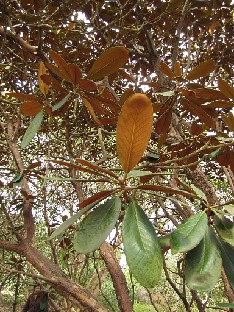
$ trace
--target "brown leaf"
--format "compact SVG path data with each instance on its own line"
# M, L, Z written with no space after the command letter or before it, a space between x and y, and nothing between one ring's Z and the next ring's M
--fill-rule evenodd
M82 77L82 73L80 69L77 65L73 64L67 64L67 68L72 81L74 85L76 85L80 82L79 81Z
M100 56L94 63L92 67L89 71L88 74L88 78L91 79L99 80L106 76L107 76L115 72L127 62L129 55L128 51L125 47L121 46L117 46L109 49L103 52Z
M70 74L68 74L65 72L61 70L56 66L48 62L46 62L45 65L52 73L59 77L63 80L65 80L71 83L72 83L72 78L71 80Z
M216 125L214 119L208 114L204 108L199 105L196 104L191 101L187 101L186 99L182 99L181 102L181 103L187 111L191 112L194 115L199 117L202 122L203 122L211 128L215 128Z
M41 76L41 78L45 84L46 83L49 87L50 86L54 89L60 92L61 92L65 93L66 91L58 81L50 75L45 75L45 74Z
M38 75L38 81L40 90L44 95L45 97L48 94L49 90L49 88L47 84L42 80L41 76L45 74L46 74L46 68L43 62L40 62L39 66Z
M99 175L100 177L100 172L87 168L71 163L70 163L63 161L51 160L51 162L56 163L63 166L74 169L78 171L79 171L85 172L90 174Z
M120 98L120 101L119 102L120 106L124 106L123 105L128 98L134 94L134 93L133 89L129 88L130 89L126 89Z
M221 79L218 79L218 86L220 91L227 97L232 99L233 101L234 99L234 88L228 84L225 80Z
M57 65L60 70L63 74L64 75L64 79L68 81L69 82L75 83L76 79L76 75L74 78L74 71L73 73L74 67L76 65L68 64L62 57L52 50L49 51L50 56L54 61ZM72 71L73 77L75 80L74 82L71 75L71 71Z
M76 82L80 85L78 86L83 90L91 92L89 91L95 91L97 90L97 86L93 81L86 79L78 79L78 82Z
M222 119L226 125L227 125L230 131L234 131L234 116L232 112L229 112L228 115L224 115L223 113L221 114L222 118Z
M166 63L165 63L161 61L160 64L159 69L160 71L171 79L175 78L175 76L173 72Z
M43 108L42 104L37 101L27 101L22 104L21 103L20 109L21 113L26 116L34 116L38 114L42 109Z
M97 117L93 108L93 107L87 99L83 97L82 100L84 104L88 110L91 116L96 123L100 126L101 124L100 120Z
M37 101L37 97L33 95L29 94L17 93L7 93L8 96L13 97L22 101Z
M159 114L156 122L155 129L158 134L162 134L167 132L168 131L171 124L172 116L172 112L173 100L169 100L163 104L159 112Z
M113 172L103 168L86 160L78 158L76 158L75 161L77 163L79 163L92 169L93 170L100 172L98 173L105 176L109 175L117 180L119 180L118 176L113 173Z
M181 65L179 61L177 61L176 63L175 61L174 68L174 73L176 77L181 77L182 75L183 74Z
M203 104L204 107L217 108L232 108L234 107L234 103L232 102L217 100L219 101L214 101L209 103Z
M81 209L99 200L100 201L107 197L108 196L113 193L113 190L104 190L106 191L101 191L86 199L79 204L79 208Z
M194 121L191 125L191 134L195 136L196 135L198 135L202 133L203 132L203 128L202 125L195 122Z
M215 90L208 88L200 88L195 90L194 90L196 97L199 97L204 99L217 100L227 100L227 97L223 95L223 93L217 90Z
M132 170L141 158L148 144L150 137L152 129L153 119L153 111L152 104L150 100L146 95L140 94L134 94L126 100L123 106L120 114L118 119L117 128L116 138L117 144L117 150L120 162L125 173L127 173Z
M185 78L189 80L193 80L208 76L209 74L215 70L216 66L216 64L214 60L210 59L207 60L201 63L194 68L189 72Z

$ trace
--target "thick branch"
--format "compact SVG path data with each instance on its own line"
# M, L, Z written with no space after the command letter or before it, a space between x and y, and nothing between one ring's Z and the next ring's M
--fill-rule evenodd
M101 254L111 275L116 292L119 305L121 311L124 312L129 312L133 311L133 307L132 303L130 299L127 285L125 277L116 258L114 251L111 245L106 242L105 242L101 245L100 250Z

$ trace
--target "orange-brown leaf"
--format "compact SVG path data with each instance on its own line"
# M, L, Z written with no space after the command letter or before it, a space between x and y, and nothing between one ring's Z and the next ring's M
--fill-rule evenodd
M65 76L69 79L63 78L66 80L70 82L73 82L71 75L69 65L71 68L70 64L67 63L62 57L52 50L51 49L49 53L51 58L52 58L59 68L64 75L65 78Z
M100 201L108 196L113 193L113 190L104 190L106 191L101 191L86 199L79 204L79 208L81 209L97 201Z
M89 91L95 91L97 90L97 86L93 81L85 79L78 79L78 82L79 86L82 90Z
M185 109L190 112L196 116L198 116L202 122L203 122L207 125L212 128L215 128L215 122L213 118L206 112L205 108L201 107L201 106L194 103L191 101L189 102L185 99L181 101L181 102Z
M97 123L100 127L101 123L97 117L94 110L92 105L90 103L86 98L82 98L82 100L84 104L88 110L91 116L96 123Z
M159 70L171 79L173 79L175 76L173 72L167 64L161 61L160 63Z
M75 162L78 163L79 163L92 169L93 170L100 172L98 173L105 176L108 175L118 180L118 176L116 176L113 172L101 167L86 160L78 158L76 158Z
M80 69L77 65L73 64L67 64L68 71L72 81L74 85L77 85L79 83L79 79L83 78L82 77L82 73Z
M17 93L7 93L8 96L13 97L22 101L37 101L37 97L33 95L29 94Z
M228 127L230 131L234 131L234 116L232 112L229 112L228 115L224 115L222 112L222 118L224 122Z
M195 90L194 90L196 97L203 98L203 99L218 100L227 100L227 97L221 92L217 90L215 90L208 88L199 88Z
M214 60L210 59L201 63L191 70L186 77L186 79L191 80L193 80L208 76L211 72L215 70L216 66L216 64Z
M183 73L182 70L181 66L179 61L177 61L176 63L175 61L174 68L174 73L176 77L181 77Z
M234 103L233 102L225 101L217 100L219 101L215 101L205 104L204 103L204 107L217 108L232 108L234 107Z
M172 116L172 111L173 101L170 101L170 100L163 104L159 112L159 114L156 122L155 129L158 134L166 133L168 131L171 124Z
M21 103L20 109L21 113L26 116L34 116L38 114L42 109L42 104L37 101L25 101L22 105Z
M218 79L218 86L220 91L227 97L232 99L233 101L234 99L234 88L228 84L225 80L221 79Z
M123 106L120 114L118 119L117 128L117 135L116 139L117 141L117 148L119 160L125 173L127 173L132 170L141 158L148 144L149 139L151 134L153 121L153 109L152 104L150 100L146 95L140 94L134 94L126 100Z
M109 49L103 52L100 56L94 63L92 67L88 73L88 78L98 80L113 73L114 73L127 62L129 55L128 51L125 47L121 46L117 46Z
M39 66L38 75L38 81L40 90L45 96L47 95L49 90L49 86L42 80L41 76L45 74L46 74L46 68L43 62L40 62Z
M69 74L61 70L61 69L54 65L48 62L45 63L45 64L48 69L54 74L59 77L63 80L65 80L72 83L72 80Z

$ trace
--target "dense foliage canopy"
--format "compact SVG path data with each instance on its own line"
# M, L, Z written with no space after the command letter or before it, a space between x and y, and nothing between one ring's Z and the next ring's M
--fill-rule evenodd
M151 293L163 277L181 301L186 312L195 307L200 311L206 311L214 286L226 293L215 304L232 307L234 283L233 243L234 239L232 216L234 209L234 144L233 140L234 124L233 108L234 104L232 39L233 33L233 19L230 0L180 0L162 1L122 0L115 1L27 0L2 0L0 4L0 77L1 95L0 100L1 118L0 148L1 158L0 262L1 288L10 287L12 279L16 284L15 297L24 291L28 293L31 286L37 284L47 288L50 294L40 300L41 307L47 306L48 297L52 312L73 307L82 311L105 311L116 309L100 297L108 273L112 280L120 311L133 312L133 302L124 271L123 251L131 274L149 292L152 305L156 306Z

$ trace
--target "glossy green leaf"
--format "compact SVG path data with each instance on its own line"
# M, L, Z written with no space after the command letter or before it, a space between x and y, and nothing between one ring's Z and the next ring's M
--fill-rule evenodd
M234 250L230 245L226 243L218 236L216 236L217 242L219 249L221 252L222 259L223 261L223 265L226 275L233 290L234 292Z
M217 303L215 307L213 308L229 308L232 309L230 308L234 309L234 303Z
M155 233L154 228L142 209L134 199L129 205L126 212L123 223L122 232L124 248L125 253L127 262L130 270L133 274L137 280L142 286L150 288L154 287L160 279L163 264L161 248L159 244L159 241Z
M170 238L171 240L170 234L168 234L158 237L160 246L162 249L165 248L166 248L170 247L171 243Z
M93 251L99 247L105 240L113 228L119 216L121 208L121 201L119 197L118 197L108 200L103 204L100 205L96 208L87 216L84 219L80 224L80 228L74 240L74 247L77 252L82 253L88 253Z
M29 144L36 134L40 127L43 119L43 111L40 111L33 119L31 122L24 135L21 143L21 147L22 149L26 148L28 144Z
M222 238L224 240L228 243L233 246L234 244L234 222L224 216L221 218L220 218L216 215L214 218L216 228L219 234Z
M221 275L222 259L214 238L214 233L208 228L203 238L198 245L187 253L185 260L184 272L186 281L189 287L197 291L208 291L214 287L218 281Z
M206 196L203 191L202 191L194 185L192 183L190 186L195 193L198 197L199 198L202 200L205 200L203 201L207 202L207 200Z
M192 249L197 246L205 234L208 225L207 222L207 217L205 213L201 212L197 214L192 216L187 219L177 227L177 229L171 233L171 245L172 253L175 254L179 252L186 252Z

